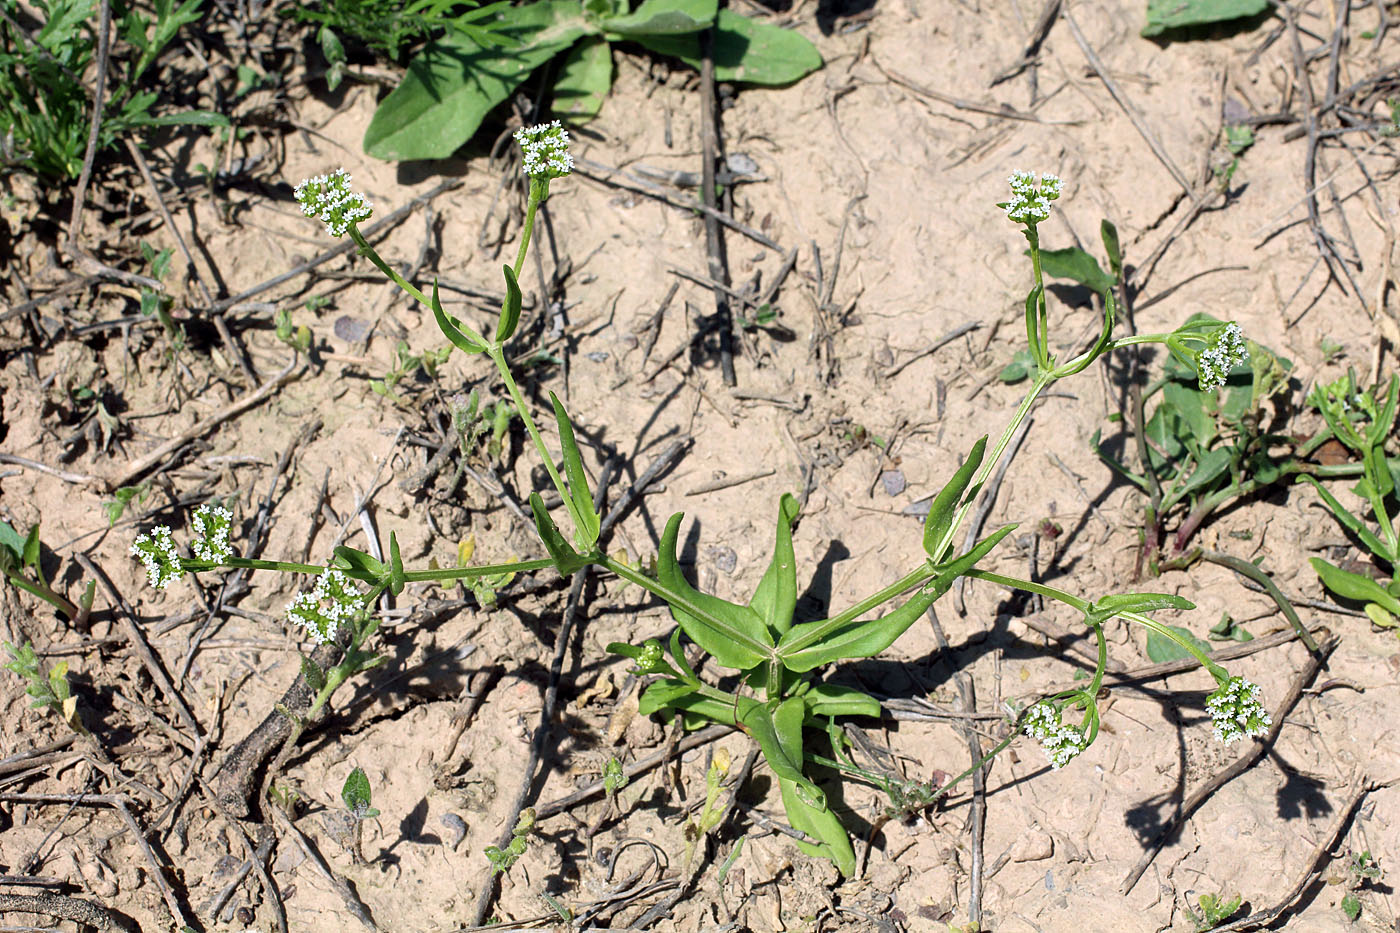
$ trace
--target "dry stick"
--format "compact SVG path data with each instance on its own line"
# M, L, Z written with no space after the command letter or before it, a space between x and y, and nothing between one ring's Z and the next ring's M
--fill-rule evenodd
M112 490L129 484L156 466L163 460L191 440L207 433L226 421L261 403L288 382L300 376L306 367L292 374L300 358L295 355L285 368L273 379L226 406L210 417L197 423L146 455L128 464L125 470L116 477L105 481L108 488Z
M331 260L356 250L355 242L347 241L284 273L277 275L233 296L217 301L207 309L210 314L221 314L257 295L308 272ZM443 193L458 187L463 183L463 179L451 179L440 184L428 192L410 201L362 231L367 241L399 222L419 206L428 203Z
M1017 120L1035 123L1047 123L1035 115L1021 112L1009 107L994 107L980 104L947 95L919 84L897 72L887 68L871 55L871 60L879 71L891 81L919 95L931 98L959 110L974 112L1005 119ZM1072 125L1079 121L1051 121L1056 125Z
M982 326L980 322L973 321L962 324L936 340L928 346L918 351L908 359L881 373L884 378L891 378L897 375L913 363L937 351L947 344L969 332L978 329Z
M769 468L737 476L720 478L702 484L686 491L682 494L688 497L722 490L774 475L776 470Z
M127 148L153 195L164 223L174 238L201 292L206 308L213 304L212 294L206 284L187 244L175 223L146 160L135 142L129 136L125 141ZM235 360L253 387L258 387L261 383L243 347L235 339L222 315L214 315L214 324L222 343Z
M970 818L972 826L972 850L970 876L969 923L980 923L981 911L984 835L986 812L986 775L990 762L973 772L973 796ZM962 711L966 713L976 713L975 685L967 673L954 666L949 643L938 619L935 607L931 605L926 614L931 624L937 645L945 661L953 671L953 677L960 696ZM960 725L973 765L980 761L984 755L976 730L971 721L964 719Z
M1228 767L1201 785L1181 806L1171 820L1148 846L1147 850L1121 883L1120 892L1125 896L1129 893L1160 851L1177 833L1193 813L1219 789L1252 766L1273 745L1285 722L1286 717L1339 641L1338 637L1329 633L1304 667L1295 676L1288 692L1273 713L1273 722L1267 735L1261 739L1252 739L1249 748Z
M16 455L0 452L0 464L9 464L35 470L55 477L66 482L76 484L83 484L95 481L95 477L85 474L80 474L62 470L34 460Z
M279 933L288 933L288 925L285 910L279 889L275 885L267 868L257 856L258 848L254 844L241 823L231 817L224 804L206 780L202 776L197 779L203 797L221 818L226 822L241 841L254 871L258 876L266 894L272 905Z
M1026 418L1009 442L1002 460L995 474L985 486L981 496L978 508L969 521L962 548L964 553L972 548L981 531L982 527L995 503L1001 485L1012 461L1015 457L1034 420L1033 416ZM964 588L966 578L960 576L956 583L955 606L960 615L965 615Z
M1342 839L1354 813L1365 796L1373 790L1388 786L1393 782L1382 783L1368 778L1361 781L1340 809L1320 841L1306 861L1298 878L1285 896L1272 906L1226 925L1212 928L1213 933L1236 933L1272 924L1280 916L1288 910L1317 879L1321 872L1320 861Z
M29 913L73 921L84 927L90 926L103 930L111 929L116 923L112 915L104 906L79 898L50 893L23 895L0 893L0 914L10 912Z
M714 31L712 27L701 32L699 37L702 60L700 77L702 122L702 202L710 209L704 216L709 277L715 284L713 291L719 335L720 360L723 382L727 387L737 385L733 359L733 333L734 321L727 295L729 279L724 242L716 210L715 165L720 150L717 102L715 96L713 49Z
M74 557L89 576L100 583L111 601L130 645L155 683L159 686L167 701L176 711L184 724L196 741L204 734L191 710L177 689L137 623L132 608L117 590L106 573L84 554L78 551Z
M273 806L271 811L277 823L292 837L306 857L337 893L347 908L367 929L374 932L378 929L367 907L347 880L334 871L317 849L305 835L279 807Z
M1027 67L1033 64L1040 49L1060 12L1062 0L1047 0L1025 44L1018 60L1007 68L992 80L989 86L993 87L1017 75Z
M252 872L254 859L264 863L269 856L276 836L269 832L259 844L253 858L245 860L224 888L208 901L203 909L198 912L206 916L211 923L216 922L219 913L247 876Z
M721 224L776 252L783 252L782 246L759 231L740 222L731 217L704 204L698 200L674 198L661 187L631 175L625 175L626 181L620 181L613 177L622 174L620 169L584 158L575 158L575 173L599 183L645 195L677 208L687 211L697 211L706 217L713 217Z
M111 12L109 0L101 0L98 31L98 46L96 52L96 83L93 95L93 106L83 166L73 194L73 202L65 248L70 254L76 251L83 211L86 189L89 183L96 154L104 102L110 40Z
M1143 118L1111 76L1090 45L1068 9L1062 14L1088 62L1120 107L1129 118L1138 132L1147 143L1155 156L1169 172L1189 197L1193 195L1192 186L1182 172L1175 164Z
M537 769L543 754L546 739L552 725L565 656L569 650L584 590L592 570L591 563L578 571L573 579L559 630L556 635L556 644L539 720L534 732L522 780L502 835L496 844L503 850L514 838L514 828L533 793ZM493 871L478 895L473 924L483 924L494 901L499 873ZM603 469L594 494L594 509L600 508L616 462L610 459Z

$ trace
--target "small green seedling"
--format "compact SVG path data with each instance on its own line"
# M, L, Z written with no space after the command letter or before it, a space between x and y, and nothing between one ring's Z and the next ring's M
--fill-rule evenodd
M277 339L300 354L306 354L310 349L313 337L310 328L304 324L294 326L290 311L285 308L277 309L274 319L275 333Z
M721 747L714 752L706 774L706 795L700 814L697 819L687 819L684 834L686 843L681 872L682 878L689 878L694 855L703 841L720 823L724 817L725 809L716 807L723 784L733 761L727 749Z
M365 864L362 847L363 823L380 815L380 811L371 806L371 786L368 778L362 767L356 767L348 774L341 791L341 798L354 821L352 856L357 865Z
M19 589L47 602L70 620L80 622L85 619L92 606L95 592L95 581L90 581L78 603L74 603L53 589L46 579L41 564L41 543L38 523L31 526L28 535L22 536L8 523L0 519L0 576Z
M507 872L527 850L530 835L535 831L536 821L536 811L532 808L525 808L521 813L516 825L512 831L512 839L504 850L494 845L485 847L484 853L491 865L491 876Z
M1382 878L1383 872L1368 850L1359 853L1352 852L1347 865L1349 877L1347 880L1348 890L1341 900L1340 907L1349 922L1354 922L1359 918L1362 908L1362 904L1357 892Z
M32 698L31 709L53 709L73 731L83 736L90 735L77 712L78 697L72 694L67 678L68 665L66 661L57 664L45 674L32 646L27 642L17 648L7 641L2 644L11 660L2 666L26 681L26 694Z
M116 523L130 506L133 500L140 504L144 503L151 489L151 484L148 480L135 485L120 487L113 491L113 498L103 503L103 507L108 519L110 528Z
M1385 390L1377 386L1360 390L1354 372L1349 370L1347 376L1330 384L1317 386L1309 396L1309 402L1321 412L1333 436L1361 460L1361 478L1352 491L1369 503L1376 530L1344 506L1328 489L1311 476L1301 477L1313 485L1337 521L1361 542L1378 563L1388 568L1389 579L1343 569L1320 558L1309 559L1327 589L1338 597L1361 602L1368 617L1378 627L1400 629L1400 518L1394 505L1400 469L1386 457L1385 444L1394 431L1400 399L1400 376L1392 376Z
M1202 894L1197 901L1199 906L1195 908L1188 906L1187 913L1193 924L1195 933L1206 933L1234 915L1241 907L1242 899L1239 895L1229 899L1217 894Z
M430 378L435 377L440 366L446 361L452 350L451 344L417 354L413 353L405 340L399 340L396 347L396 361L393 369L382 379L370 380L370 387L375 393L390 399L400 406L408 405L407 401L394 391L399 382L421 370L425 374Z

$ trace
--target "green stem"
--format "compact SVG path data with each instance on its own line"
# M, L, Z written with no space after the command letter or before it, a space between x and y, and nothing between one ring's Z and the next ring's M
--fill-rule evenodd
M1117 615L1127 621L1135 622L1172 641L1196 658L1221 685L1230 679L1228 672L1197 647L1171 628L1140 613L1125 610Z
M359 248L361 255L365 256L378 268L397 285L427 308L432 311L432 302L418 289L409 283L395 270L382 259L377 252L366 240L354 222L348 225L348 233Z
M965 576L992 582L1014 590L1022 590L1061 602L1083 613L1088 613L1092 607L1091 603L1068 592L1037 582L1008 576L975 568L968 571Z
M530 182L526 216L522 229L521 241L513 268L517 281L521 273L531 239L538 206L548 197L549 180L545 179L538 179L531 177Z
M79 611L76 605L51 589L31 582L20 575L7 573L8 580L18 588L35 596L48 603L61 612L71 620L77 618Z
M526 561L468 567L449 568L434 570L408 571L404 575L405 582L442 581L516 572L525 572L550 568L555 566L553 559L546 558Z
M545 445L542 436L529 412L524 399L505 359L503 348L498 345L494 345L487 348L487 353L495 363L511 397L513 403L536 447L556 489L566 505L572 501L568 488L555 465L553 457Z
M1315 654L1319 651L1318 645L1301 621L1291 603L1276 585L1271 577L1255 564L1235 556L1207 550L1202 552L1203 559L1224 566L1253 580L1264 588L1285 616L1300 638L1311 652Z
M830 618L802 636L784 645L784 651L788 654L798 652L818 643L833 632L838 630L864 613L884 604L914 586L921 584L934 576L935 572L930 564L926 563L899 580L866 598L836 616Z

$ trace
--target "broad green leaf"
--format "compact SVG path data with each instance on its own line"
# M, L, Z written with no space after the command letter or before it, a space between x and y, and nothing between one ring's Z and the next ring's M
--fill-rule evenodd
M956 579L970 569L1017 526L1007 525L990 535L965 554L951 561L937 565L938 576L925 585L900 608L873 620L853 621L829 631L832 619L793 626L780 640L777 652L785 668L800 673L839 660L871 657L885 650L916 621L922 613L948 590Z
M498 15L507 24L498 31L508 40L519 44L509 48L488 48L457 32L430 43L410 62L404 81L381 102L365 133L364 148L368 155L389 161L448 158L473 136L488 112L517 89L533 71L590 30L578 4L564 0L540 0L534 3L507 9Z
M676 513L669 520L662 536L657 561L657 576L661 584L681 598L670 606L673 617L691 640L714 657L721 666L747 671L765 660L773 643L772 638L759 615L748 606L740 606L694 589L681 572L677 558L677 540L683 513ZM704 617L686 608L691 606Z
M816 807L804 801L793 782L779 778L779 786L789 823L804 834L821 842L815 844L795 839L797 846L809 856L829 858L846 878L853 876L856 869L856 861L847 832L833 812L827 806Z
M639 699L639 714L645 716L677 705L677 701L696 693L699 686L681 680L665 679L654 683L647 687Z
M1173 426L1175 443L1192 450L1193 446L1207 449L1218 433L1214 419L1204 404L1209 393L1202 393L1196 385L1178 382L1173 380L1166 383L1162 391L1162 401L1160 407L1168 407L1178 420Z
M823 65L820 54L811 42L796 32L757 22L722 8L718 13L712 50L715 80L771 86L790 84ZM637 36L635 41L654 52L676 58L698 70L701 65L699 38L693 34L678 36Z
M311 657L301 655L301 672L308 685L314 693L319 693L324 687L326 683L325 674Z
M405 572L395 532L391 531L390 544L390 562L388 582L390 592L397 596L402 592L406 582L405 577Z
M978 439L962 464L933 500L926 518L923 540L923 546L930 559L939 560L943 555L935 552L952 526L958 508L962 501L974 474L983 460L988 437L985 435Z
M554 85L552 112L567 122L573 124L581 123L596 116L611 88L613 67L610 44L602 37L589 37L575 44L564 58Z
M21 561L24 553L26 538L18 533L11 525L0 519L0 549L10 552L15 562Z
M773 556L750 602L750 607L758 614L770 631L779 637L791 627L797 596L795 570L795 558L792 539L792 526L800 510L800 504L792 495L784 493L780 499L777 522L776 539Z
M431 304L435 319L441 331L454 346L466 353L473 354L484 352L487 348L479 336L469 329L464 332L459 326L459 322L446 314L440 302L437 280L435 278L431 300Z
M1121 249L1118 232L1114 224L1105 218L1101 223L1100 233L1103 244L1115 279L1121 279L1123 267Z
M825 795L802 772L800 725L804 708L801 698L790 698L777 708L784 714L782 721L786 727L785 736L781 734L773 712L767 705L748 698L738 698L736 723L758 743L765 759L774 775L783 780L792 781L816 806L825 806ZM794 716L798 725L798 732L794 738L791 727ZM795 744L796 755L790 754Z
M1217 447L1206 454L1190 477L1178 491L1180 495L1186 495L1208 487L1221 477L1226 475L1232 460L1232 451L1225 447ZM1269 482L1262 477L1255 477L1264 482Z
M1154 630L1148 630L1146 642L1146 654L1155 664L1196 657L1173 639ZM1208 643L1196 637L1186 629L1178 626L1165 626L1205 653L1209 653L1214 649Z
M1376 604L1390 613L1400 614L1400 601L1377 582L1369 577L1345 571L1319 558L1310 558L1309 562L1317 573L1328 590L1343 598Z
M348 809L357 815L363 813L370 807L371 799L371 787L367 776L362 768L356 767L347 777L342 789L342 799Z
M1115 286L1116 279L1103 271L1095 258L1078 246L1055 250L1040 250L1041 262L1044 272L1051 277L1069 279L1083 285L1100 294L1105 294Z
M1146 24L1141 31L1143 37L1156 36L1168 30L1219 22L1254 16L1269 8L1268 0L1147 0Z
M591 550L597 542L600 532L600 520L594 505L581 455L569 417L559 399L551 391L550 398L555 412L557 425L560 436L569 494L571 502L569 510L576 526L575 531L576 544L584 550Z
M36 522L31 528L24 542L22 553L22 562L26 568L38 571L40 567L41 548L40 535L40 525Z
M881 710L879 702L872 697L853 688L823 683L814 686L805 696L809 710L812 715L834 716L843 715L880 716Z
M707 28L716 21L717 0L645 0L636 10L628 14L614 16L599 20L598 24L611 38L615 36L623 38L637 38L647 36L666 36L695 33Z
M1393 628L1400 627L1400 619L1377 604L1368 602L1364 607L1365 613L1376 626L1384 628Z
M351 571L356 578L378 581L384 577L387 569L385 564L363 551L343 545L334 548L332 566L343 571Z
M520 317L522 302L522 294L512 267L508 264L503 266L503 271L506 284L506 295L504 300L496 334L496 343L503 343L511 337L515 331Z
M550 556L554 560L556 569L563 576L568 577L591 562L578 555L558 530L544 505L542 498L537 492L530 495L529 500L537 531Z

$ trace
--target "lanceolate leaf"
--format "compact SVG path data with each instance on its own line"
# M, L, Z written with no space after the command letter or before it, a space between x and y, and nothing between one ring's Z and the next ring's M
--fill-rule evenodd
M609 34L627 38L637 38L647 36L664 36L693 33L709 27L716 20L717 0L645 0L633 13L610 17L600 20L598 25Z
M517 327L521 311L522 301L522 294L513 269L508 265L503 265L503 272L506 283L506 294L497 328L496 343L503 343L513 335Z
M604 38L592 37L580 41L573 46L565 57L554 85L553 112L568 123L581 123L596 116L611 87L613 72L610 44Z
M768 650L773 643L766 627L756 612L747 606L740 606L694 589L685 578L679 567L676 550L680 524L684 516L677 512L670 519L663 534L657 560L657 578L666 588L680 595L686 603L704 613L707 618L702 618L675 604L671 605L672 616L692 640L715 658L721 666L743 670L753 668L768 657Z
M529 499L537 530L559 573L563 576L570 576L589 563L574 551L558 530L538 493L532 493Z
M1102 270L1095 258L1079 247L1069 247L1062 249L1041 251L1042 266L1045 274L1057 278L1066 278L1079 283L1101 294L1105 294L1117 284L1115 278Z
M533 71L592 29L584 20L579 4L565 0L542 0L508 9L499 14L510 22L499 31L503 37L520 44L510 48L487 48L456 32L428 44L410 63L405 80L381 102L363 138L367 154L385 160L437 159L450 156L473 135L488 112L515 91Z
M926 518L923 546L929 557L936 560L943 555L934 553L951 526L957 509L972 478L984 458L985 447L988 438L984 435L974 445L967 458L934 499Z
M880 716L881 710L879 702L872 697L852 688L829 684L817 684L806 695L807 704L811 715L834 716L845 715Z
M1141 31L1141 36L1148 37L1160 34L1168 30L1219 22L1257 15L1268 8L1268 0L1148 0L1145 26Z
M770 86L790 84L823 65L820 54L812 43L797 32L757 22L725 9L718 12L712 50L715 80ZM701 65L699 37L693 34L680 36L637 36L635 41L656 52L679 59L698 70Z
M1342 570L1319 558L1310 558L1310 563L1328 590L1344 598L1376 604L1394 614L1400 614L1400 601L1377 582L1368 577Z
M562 404L551 391L550 396L559 430L570 499L569 510L576 526L576 543L585 550L591 550L596 543L600 533L600 520L593 502L580 451L576 441L571 422Z
M779 778L779 786L789 824L809 837L821 841L816 844L795 839L797 846L809 856L830 858L844 877L852 877L856 870L856 861L847 832L833 812L828 807L816 808L804 801L793 782Z
M792 538L792 527L800 509L798 501L789 494L783 494L779 505L775 548L771 562L760 581L749 606L758 614L771 631L780 636L790 628L797 598L794 554Z
M484 352L486 347L479 337L470 330L464 331L458 326L458 322L446 314L440 302L437 282L435 278L431 298L432 308L436 322L442 332L452 344L466 353L473 354Z

